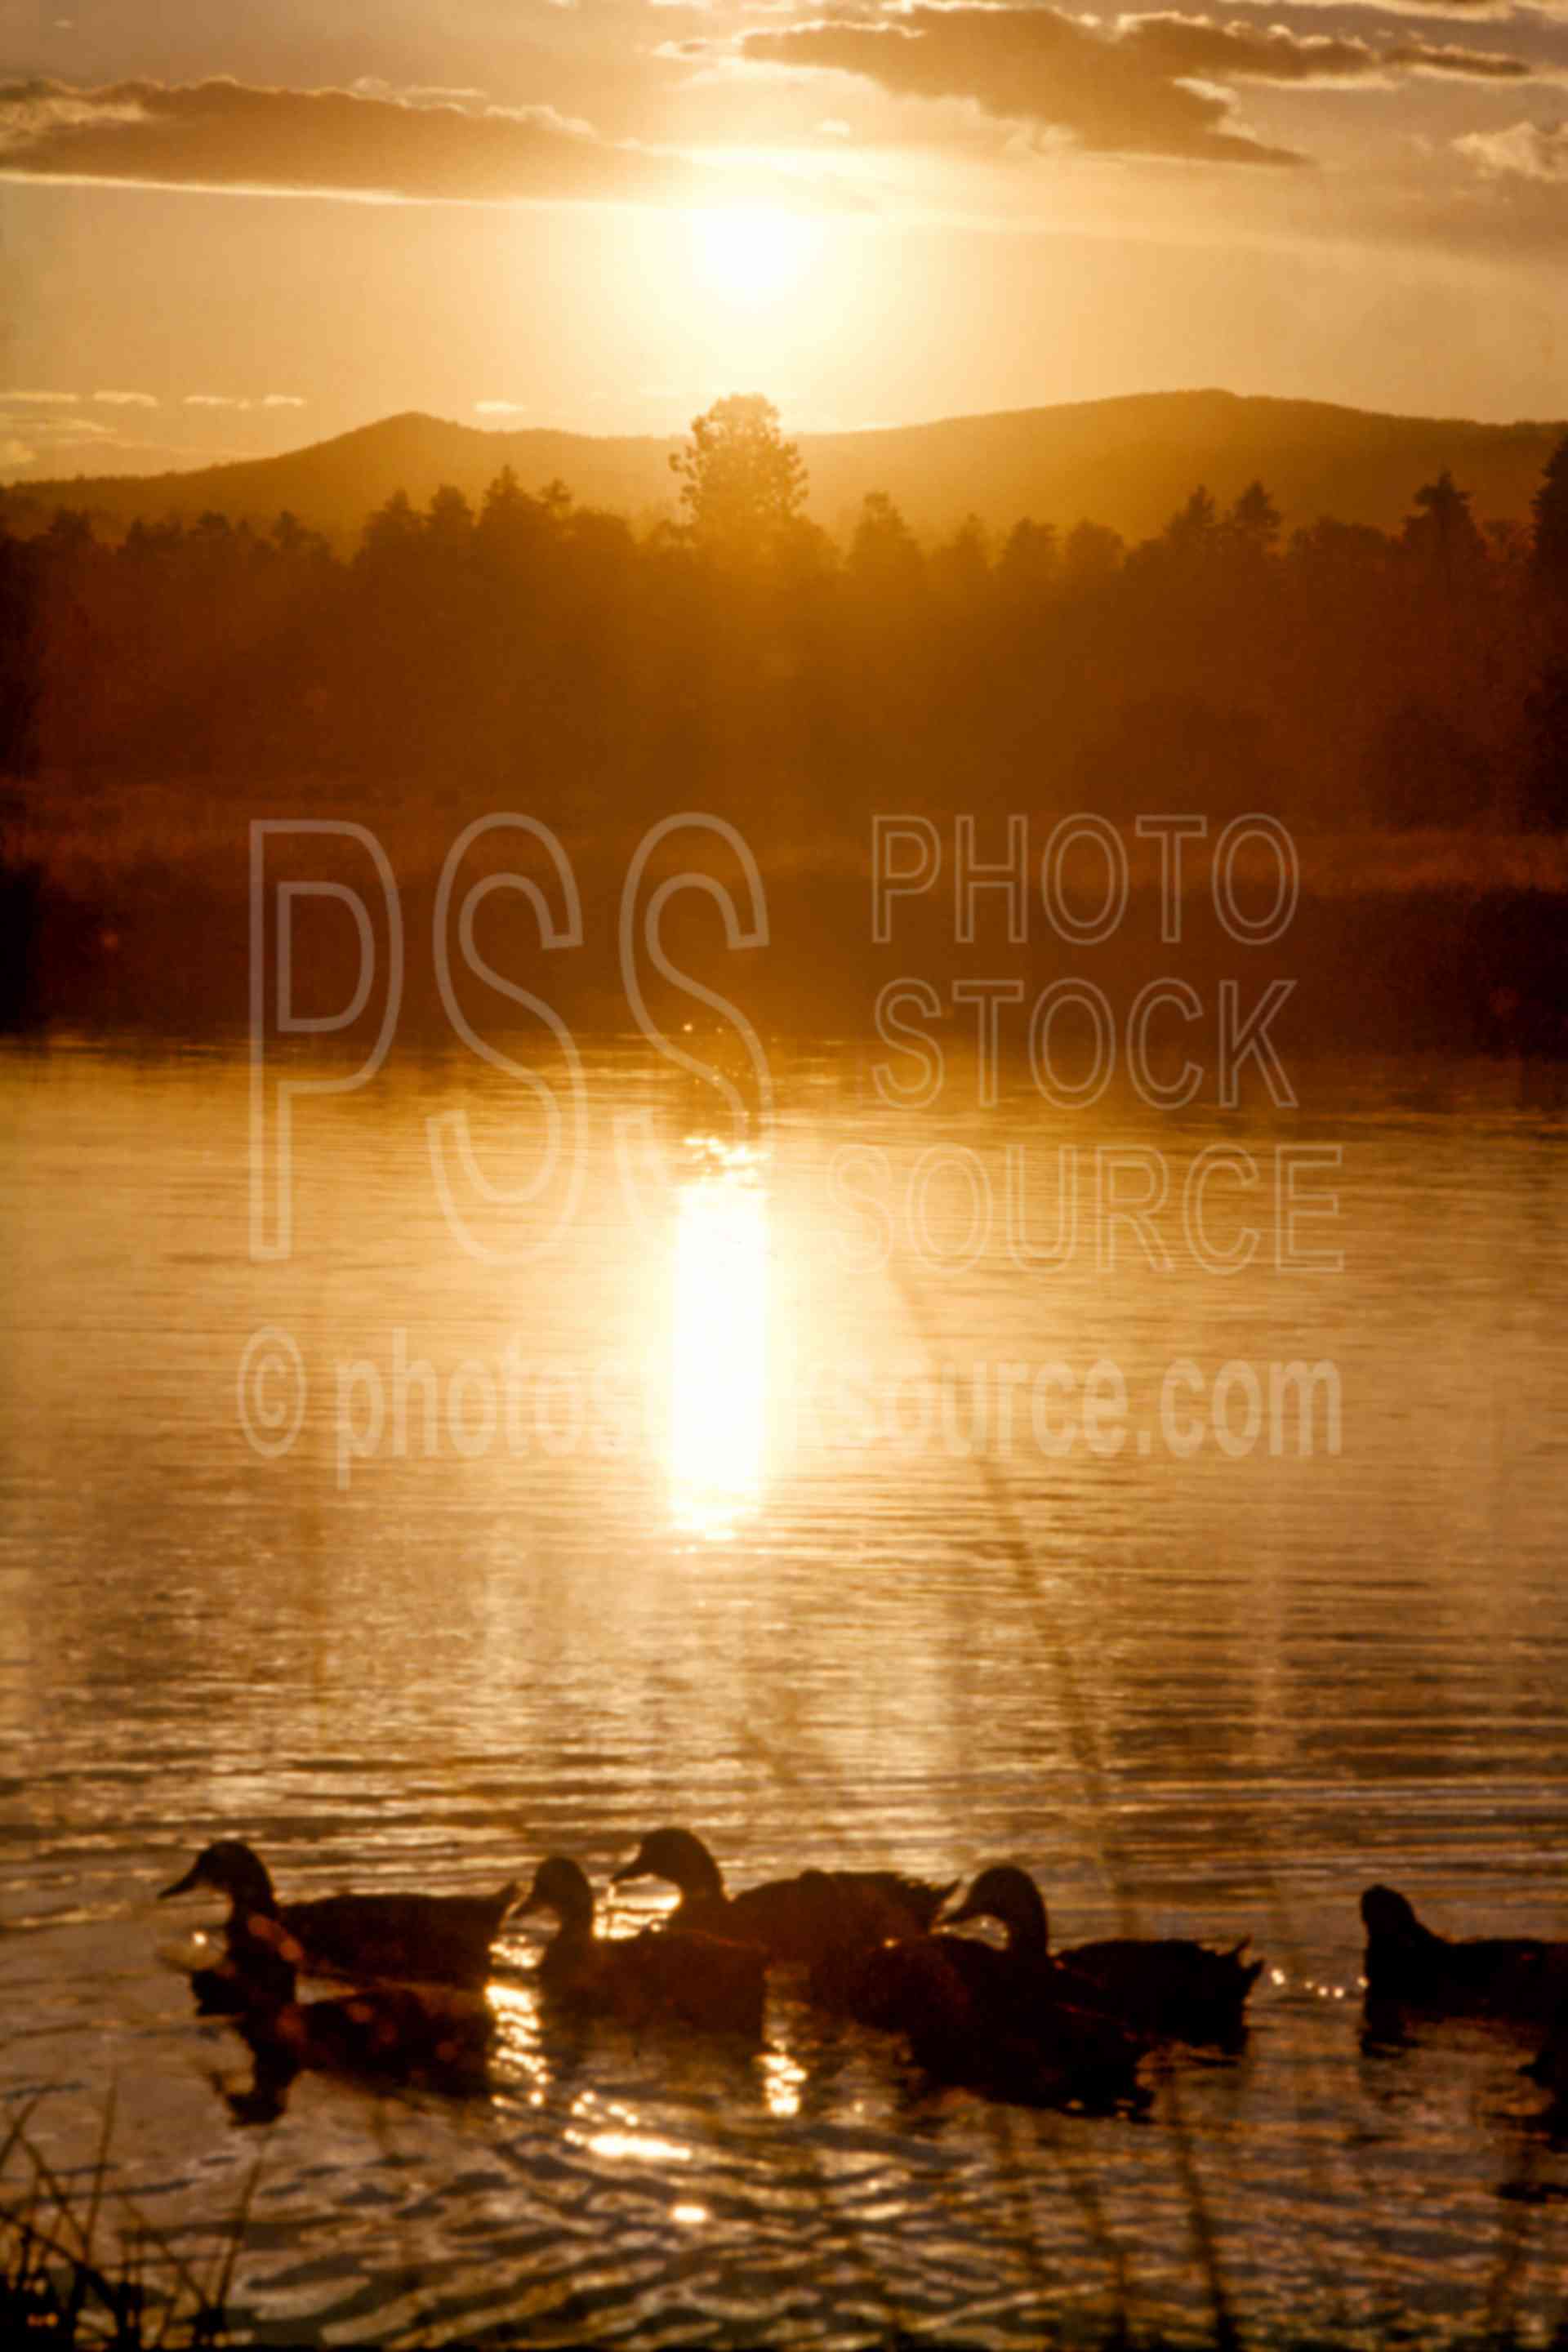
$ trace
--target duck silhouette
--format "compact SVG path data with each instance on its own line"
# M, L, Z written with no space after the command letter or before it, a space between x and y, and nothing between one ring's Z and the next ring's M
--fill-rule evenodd
M1379 1883L1365 1889L1360 1901L1366 1938L1363 1967L1368 2003L1405 2006L1447 2013L1492 2014L1526 2022L1552 2024L1568 1992L1568 1944L1519 1937L1449 1938L1423 1925L1406 1896Z
M1158 2039L1225 2043L1242 2031L1246 1999L1263 1962L1244 1960L1247 1938L1227 1948L1183 1938L1110 1938L1071 1947L1054 1956L1050 1950L1046 1905L1033 1878L1016 1864L993 1864L979 1874L961 1904L946 1915L949 1925L986 1918L1003 1927L1006 1940L1004 1958L1023 1997L1070 2000L1108 2012L1138 2032Z
M756 1947L694 1930L646 1929L633 1937L610 1939L595 1934L594 1895L587 1878L574 1860L556 1854L541 1863L519 1914L552 1913L560 1925L539 1962L538 1974L542 1991L561 2004L591 2014L612 2015L638 2027L663 2021L762 2040L766 1958Z
M1100 2109L1146 2098L1136 2070L1150 2046L1146 2039L1095 2003L1092 1988L1076 1984L1064 1974L1046 1983L1026 1975L1007 1952L966 1937L937 1932L868 1947L851 1943L815 1965L809 1983L813 1999L867 2025L904 2035L916 2063L937 2082L962 2085L987 2096L1028 2105L1079 2105Z
M791 1878L764 1883L730 1896L711 1852L694 1832L680 1827L663 1827L645 1836L633 1858L612 1873L613 1885L654 1876L676 1885L681 1897L667 1924L669 1928L700 1931L759 1946L773 1962L811 1967L841 1951L847 1939L868 1945L925 1932L960 1882L937 1886L889 1871L807 1871Z
M401 1980L477 1988L489 1978L491 1943L521 1891L516 1881L482 1896L345 1893L280 1905L265 1865L250 1847L237 1839L209 1843L184 1875L161 1892L162 1901L205 1887L229 1896L225 1960L192 1979L199 2000L213 2011L244 2008L260 1982L279 1982L269 1935L252 1932L258 1923L275 1923L284 1929L300 1956L294 1964L307 1971L362 1981Z

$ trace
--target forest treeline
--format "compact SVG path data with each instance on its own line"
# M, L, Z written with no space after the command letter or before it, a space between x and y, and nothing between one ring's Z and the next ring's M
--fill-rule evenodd
M769 819L773 839L861 830L869 808L1091 807L1120 822L1148 810L1270 811L1302 829L1425 826L1554 831L1568 826L1568 438L1546 468L1530 526L1484 523L1448 475L1415 487L1399 533L1325 519L1287 538L1263 484L1223 509L1200 487L1156 537L1132 546L1095 522L1023 521L994 540L973 520L922 546L887 496L869 496L843 544L803 519L804 474L767 402L719 403L678 460L686 517L639 537L621 517L580 507L559 483L531 492L503 471L476 509L454 488L419 510L399 494L371 516L348 556L285 513L268 532L209 513L192 525L135 523L117 544L66 509L33 538L0 534L0 772L64 793L121 779L280 784L337 803L416 791L436 803L525 806L563 826L588 827L694 804Z

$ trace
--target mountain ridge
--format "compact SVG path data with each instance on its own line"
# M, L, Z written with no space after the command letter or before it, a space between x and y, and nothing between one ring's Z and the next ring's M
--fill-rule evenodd
M1157 530L1201 481L1224 504L1257 478L1264 480L1289 529L1325 515L1391 529L1409 510L1415 488L1447 467L1471 495L1478 518L1522 520L1563 424L1532 419L1503 424L1415 416L1210 387L994 412L831 434L795 433L810 480L810 512L823 525L842 530L868 490L886 490L920 530L949 529L969 511L1000 530L1027 513L1066 528L1085 518L1139 538ZM409 409L280 455L142 476L99 476L8 485L0 509L20 522L38 509L83 508L110 528L214 511L268 526L284 510L339 539L351 535L400 488L419 506L447 482L475 500L507 465L530 490L560 478L581 503L624 512L641 523L676 508L668 459L684 436L596 436L548 426L489 430Z

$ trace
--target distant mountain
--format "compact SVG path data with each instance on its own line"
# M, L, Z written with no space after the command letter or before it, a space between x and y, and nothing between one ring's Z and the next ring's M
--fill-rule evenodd
M1390 528L1408 513L1415 490L1447 467L1472 497L1477 518L1523 518L1563 424L1494 425L1387 415L1326 404L1204 391L1141 395L855 433L796 436L810 475L812 513L829 529L842 529L868 490L887 490L917 529L941 529L972 510L998 529L1026 515L1067 527L1086 517L1136 539L1156 531L1200 482L1225 504L1256 478L1265 482L1290 527L1327 515ZM597 437L548 430L489 432L410 412L287 455L153 477L110 477L13 486L6 508L86 508L110 526L214 510L268 526L283 509L337 537L354 534L368 514L401 488L419 506L445 483L477 499L506 465L532 490L559 477L581 503L622 511L641 521L675 506L668 460L679 439Z

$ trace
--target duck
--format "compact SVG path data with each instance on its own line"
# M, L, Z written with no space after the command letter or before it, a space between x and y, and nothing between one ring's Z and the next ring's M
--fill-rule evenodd
M1047 1984L1021 1973L1009 1953L970 1937L936 1932L868 1947L850 1943L813 1967L809 1986L812 2000L865 2025L903 2034L917 2065L936 2081L962 2085L984 2095L1028 2105L1081 2105L1101 2109L1146 2096L1136 2072L1152 2043L1094 2001L1092 1990L1068 1978Z
M720 1868L704 1842L689 1829L666 1826L645 1836L633 1858L611 1874L615 1885L651 1876L666 1880L679 1889L680 1899L666 1926L679 1930L698 1930L759 1946L777 1964L813 1966L841 1948L847 1935L868 1946L927 1931L961 1882L937 1886L891 1871L807 1871L791 1878L768 1882L729 1896Z
M1376 1883L1363 1892L1360 1908L1367 1937L1363 1966L1368 2004L1384 2003L1452 2013L1489 2013L1532 2023L1552 2023L1568 1991L1568 1944L1519 1937L1449 1938L1425 1926L1404 1894Z
M271 2121L281 2113L289 2084L304 2070L342 2075L382 2086L413 2086L467 2095L486 2090L494 2019L481 1992L441 1984L383 1984L300 2004L296 1986L301 1948L278 1918L253 1913L240 1950L229 1954L225 1983L234 2024L252 2053L255 2078L248 2090L228 2095L238 2121Z
M491 1944L521 1890L514 1880L487 1896L344 1893L280 1905L266 1866L251 1847L237 1839L224 1839L207 1845L184 1876L161 1891L159 1900L170 1900L204 1886L229 1896L225 1962L194 1978L198 1997L215 2010L246 2004L236 1974L280 1981L270 1937L251 1933L257 1921L279 1924L297 1948L294 1968L355 1980L403 1980L476 1989L489 1977Z
M544 1912L555 1916L559 1929L542 1955L537 1972L542 1991L561 2004L590 2014L613 2015L638 2027L658 2021L676 2021L705 2031L731 2033L762 2042L766 1957L754 1946L689 1929L646 1929L633 1937L607 1939L595 1934L594 1890L578 1863L567 1856L552 1855L541 1862L518 1916Z
M1226 1948L1184 1938L1110 1938L1050 1952L1046 1905L1033 1878L1016 1864L992 1864L979 1874L961 1904L945 1914L948 1926L988 1918L1004 1927L1006 1958L1021 1984L1108 2012L1138 2032L1160 2040L1225 2044L1243 2030L1244 2003L1263 1963L1244 1958L1249 1937Z

